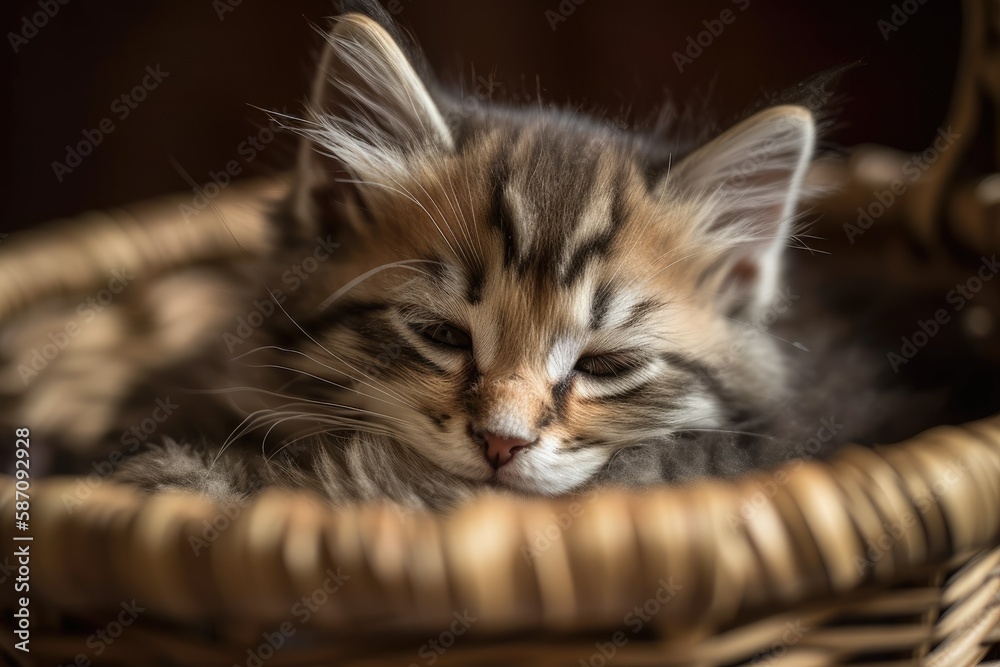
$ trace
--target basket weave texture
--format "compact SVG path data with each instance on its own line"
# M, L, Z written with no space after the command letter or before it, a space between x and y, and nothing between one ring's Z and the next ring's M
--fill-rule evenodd
M245 664L285 637L267 664L422 664L432 654L438 664L599 664L610 655L621 665L724 665L766 661L784 665L899 664L976 665L1000 638L1000 422L992 419L957 428L938 428L902 445L879 449L847 448L831 463L796 463L729 483L713 482L634 495L607 493L549 502L487 496L444 518L379 505L333 510L309 498L273 490L240 511L182 494L139 496L131 488L105 483L69 512L66 499L78 497L78 479L53 478L35 484L32 491L32 587L36 625L31 664L55 664L89 652L87 639L131 606L142 610L103 655L126 664L141 664L155 653L185 665ZM14 484L2 479L2 515L13 514ZM13 522L4 522L2 538L10 544ZM74 632L66 617L86 619ZM426 646L437 637L443 654Z
M70 478L33 479L31 486L31 653L17 652L12 628L5 628L0 644L11 662L24 665L95 664L230 665L698 665L768 664L794 667L842 665L951 667L1000 664L1000 416L959 426L934 428L904 443L876 448L846 447L828 462L799 461L727 482L712 481L636 494L606 492L551 501L485 496L444 517L377 505L331 509L309 497L271 490L238 511L182 494L145 496L128 487ZM147 276L263 252L270 241L259 211L282 185L261 182L227 192L216 204L230 227L180 221L174 199L64 222L62 234L23 239L0 263L0 323L13 321L30 303L91 290L119 268ZM984 88L1000 98L999 60L992 51L1000 21L990 5L969 0L960 70L948 120L962 137L879 223L907 229L935 255L943 235L981 254L998 250L994 210L974 200L971 184L956 182L956 166L988 120L977 115ZM848 183L837 200L826 203L831 219L852 214L880 184L858 171L872 148L860 148L848 159L829 168ZM14 526L15 479L0 476L0 541L9 546L20 535ZM3 624L13 625L14 596L2 596ZM32 270L42 259L61 269L40 274ZM2 577L16 576L8 559Z

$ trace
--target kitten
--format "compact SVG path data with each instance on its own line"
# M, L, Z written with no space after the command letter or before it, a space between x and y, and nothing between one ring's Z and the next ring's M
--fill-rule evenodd
M341 16L328 36L306 117L297 127L304 138L291 193L273 219L285 241L267 265L246 268L246 283L273 285L287 267L312 254L319 238L331 252L254 336L254 350L227 365L217 386L252 386L234 399L246 420L227 447L168 443L126 463L118 477L152 489L188 487L222 500L240 500L264 484L311 488L334 502L387 498L412 506L445 507L483 487L546 496L569 493L603 482L631 486L716 472L735 472L787 456L787 424L799 424L786 343L758 331L789 303L781 266L816 140L812 113L800 105L765 108L686 156L663 163L663 139L610 126L575 113L538 107L464 106L435 87L384 12L374 6ZM266 459L259 454L263 427L270 438L291 445ZM230 357L220 344L214 356Z

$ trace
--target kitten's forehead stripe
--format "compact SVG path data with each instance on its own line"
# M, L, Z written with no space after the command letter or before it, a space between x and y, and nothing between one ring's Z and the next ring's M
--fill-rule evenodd
M491 169L490 198L487 220L490 227L498 231L503 245L503 266L508 269L520 260L520 241L507 199L506 192L510 178L510 167L508 158L505 154L501 153Z
M471 305L477 305L482 299L485 280L485 274L481 265L477 264L470 266L468 262L463 262L461 268L444 262L436 255L431 255L424 258L422 264L425 272L438 289L448 292L455 292L455 288L460 285L465 285L464 296Z
M598 258L604 257L610 252L611 246L624 224L623 182L621 178L616 178L613 187L609 209L605 217L603 229L596 232L574 250L562 272L562 282L565 287L571 287L583 273L588 263Z
M520 277L530 273L536 279L547 282L558 276L567 288L583 274L591 258L605 255L621 224L623 200L618 172L622 172L620 157L606 145L589 137L578 137L569 141L553 141L552 136L559 128L540 126L520 133L515 141L504 141L491 169L491 197L488 216L492 227L499 230L503 244L504 267L515 267Z
M561 275L566 270L563 265L566 257L572 254L570 246L577 230L588 222L587 215L590 210L599 206L600 189L597 185L598 157L587 150L574 150L571 146L560 143L554 144L543 135L535 139L539 148L536 165L529 164L530 174L525 174L522 186L526 190L525 194L533 203L533 209L543 218L534 222L535 235L532 251L539 270L548 274L554 267ZM536 173L556 174L554 178L537 178Z
M439 255L431 255L423 258L420 264L421 270L430 280L434 285L436 289L449 296L456 298L464 298L470 302L475 294L474 285L470 282L476 274L476 270L463 265L465 263L451 263L443 261Z

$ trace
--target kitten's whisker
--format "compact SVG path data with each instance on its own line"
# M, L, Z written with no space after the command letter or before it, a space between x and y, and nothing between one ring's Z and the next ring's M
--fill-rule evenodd
M365 434L388 438L400 443L415 446L415 443L409 438L397 432L394 432L388 429L383 430L371 428L366 429L362 428L340 429L333 430L323 428L315 430L306 430L301 436L299 431L291 435L282 445L278 450L272 453L270 457L265 457L266 464L277 455L281 451L295 443L308 438L328 434L338 434L345 431L348 435L361 434ZM317 420L318 423L322 423L322 420Z
M226 438L213 458L209 466L209 470L213 469L215 465L231 443L235 441L236 438L241 437L235 435L246 423L252 419L255 413L251 413L244 418L233 430Z
M286 404L279 408L263 408L248 414L226 439L212 462L213 467L218 459L231 444L248 433L261 427L270 420L278 416L289 414L314 418L320 417L331 420L335 419L344 426L355 428L368 423L359 421L351 417L346 417L342 414L290 412L286 408L300 406L311 406L317 403L352 413L368 415L401 423L407 423L406 421L392 416L351 406L328 403L307 399Z
M400 195L408 199L421 209L439 233L453 255L459 256L442 229L438 222L425 206L410 193L393 177L389 176L390 180L398 186L397 189L386 184L372 181L365 181L351 180L346 182L365 184L377 187L381 187Z
M319 414L336 418L347 419L349 415L363 415L386 420L390 422L408 423L406 420L390 415L354 406L334 403L328 403L321 401L317 401L306 399L285 404L278 409L283 410L290 407L321 405L325 407L333 407L337 412L332 413L326 412Z
M756 330L778 341L801 350L809 352L809 350L800 343L793 342L785 339L765 329L750 323L741 321L734 318L723 315L724 318L732 322L738 323Z
M299 324L287 311L282 304L272 297L272 300L275 304L288 319L307 339L318 347L331 357L339 361L347 366L352 370L357 371L351 364L337 356L320 343ZM254 270L258 275L263 285L267 288L267 284L259 274L254 266ZM362 372L366 379L370 380L372 379ZM401 262L398 264L405 264L408 262ZM239 244L234 235L234 240ZM372 389L377 389L373 385ZM356 381L361 381L353 378Z
M365 430L360 428L361 423L350 420L339 420L330 415L282 409L264 416L260 424L254 426L252 430L263 427L270 422L270 426L261 441L261 453L265 456L265 449L267 440L274 428L289 421L301 421L319 424L323 423L338 426L346 430L355 431Z
M436 263L431 260L421 259L411 259L387 263L376 267L353 279L329 296L315 308L316 312L321 312L325 310L334 302L346 293L369 278L385 270L393 268L403 268L426 275L430 275L425 272L408 265L422 263Z
M657 270L653 273L646 276L647 278L651 279L653 278L681 262L696 256L710 252L717 252L718 248L709 247L686 255ZM670 253L666 253L660 258L667 256L667 254L673 254L674 250Z
M400 394L390 389L382 383L362 373L369 382L356 378L350 374L334 368L320 361L300 350L292 349L274 345L262 346L250 352L265 349L274 349L291 354L296 354L304 357L313 363L336 373L347 377L351 380L388 396L409 407L415 407ZM281 368L317 379L322 382L364 395L358 390L311 374L304 370L292 368L280 367ZM335 360L346 365L351 370L358 371L355 367L345 360L320 346L330 356ZM244 364L251 368L255 366L250 364ZM392 404L389 400L384 402Z
M450 226L445 225L452 233L452 237L455 242L454 247L447 239L437 220L432 218L432 221L445 240L453 255L460 259L466 264L470 264L471 260L455 235ZM416 185L421 189L428 199L435 207L442 218L442 223L446 218L437 201L426 189L419 181L415 181ZM458 252L455 251L455 246L458 248Z
M399 403L376 396L370 396L352 387L335 382L327 378L322 377L301 369L285 366L278 364L245 364L249 367L254 368L272 368L280 370L285 370L306 377L316 380L322 383L335 387L340 390L355 393L389 405L398 405ZM409 407L415 407L405 402L404 403L402 398L376 387L371 387L382 393L390 395ZM323 365L316 361L314 361L319 365ZM303 356L309 357L303 353ZM358 381L362 384L368 384Z
M455 190L455 184L449 180L443 180L437 171L432 170L432 174L441 188L448 203L451 208L452 215L469 245L473 244L473 235L458 200L458 194ZM474 259L463 253L463 259L468 264L475 263ZM468 184L469 173L466 170L465 174L466 184ZM482 246L477 243L480 256L482 256ZM467 200L473 200L470 192ZM475 225L475 212L473 212L473 222ZM477 235L476 241L480 240Z
M258 428L270 418L272 411L268 409L260 409L247 415L225 440L210 464L209 469L213 468L219 459L230 446L240 438Z
M224 387L208 390L184 390L184 393L213 395L234 394L242 392L263 394L293 400L309 400L319 404L337 407L338 404L321 401L317 399L310 399L306 397L293 396L279 392L252 386L233 386L231 387ZM356 389L334 385L339 388L361 394ZM372 398L388 403L386 400L373 397ZM286 367L278 366L272 366L276 368L283 369ZM296 369L288 369L294 372L301 372ZM254 366L257 367L272 367L270 366Z
M475 207L472 207L471 211L473 222L474 235L477 249L481 257L486 255L482 243L482 239L479 233L479 226L476 214ZM464 179L466 188L466 197L467 201L474 201L469 173L467 170L463 170Z
M297 354L322 367L339 374L345 375L353 381L368 387L385 395L397 400L399 404L415 409L418 407L401 394L392 390L384 384L372 379L373 384L361 380L321 362L302 351L275 346L276 349L293 354ZM342 385L316 376L312 376L305 370L288 368L288 370L319 379L333 386L342 387ZM333 355L336 360L349 366L352 370L356 370L345 361ZM361 395L366 395L356 389L344 387ZM391 405L390 401L379 399Z
M319 406L365 413L382 418L404 421L390 415L372 410L363 409L356 406L301 396L295 396L251 386L237 386L207 390L192 390L191 393L197 393L214 395L227 394L235 394L240 392L261 394ZM339 385L333 385L339 388L346 389L367 397L367 395L350 388L344 388ZM388 401L375 397L369 397L391 405L397 405ZM303 373L311 378L325 380L307 373ZM235 409L240 410L239 406L234 402ZM262 408L253 412L256 412L270 408ZM296 372L301 372L294 369L287 369ZM286 368L280 366L274 368Z
M688 429L679 429L678 434L689 433L719 433L748 436L775 441L780 440L777 437L758 432L729 429L708 428L700 429Z
M314 420L307 418L316 416L308 413L289 413L285 412L281 414L287 414L289 415L273 421L261 440L261 453L266 462L268 459L266 452L266 446L267 440L274 428L285 422L294 420L311 421ZM317 424L319 423L317 419Z

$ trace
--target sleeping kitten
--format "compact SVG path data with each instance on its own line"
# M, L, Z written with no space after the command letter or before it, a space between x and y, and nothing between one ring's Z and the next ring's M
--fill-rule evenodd
M304 139L291 195L274 218L286 242L267 265L247 268L247 284L274 285L284 269L312 253L319 238L332 253L286 301L227 368L225 386L251 386L233 399L246 419L225 449L165 444L125 464L119 477L151 489L185 486L222 500L243 498L264 484L312 488L334 502L387 498L413 506L443 507L486 486L526 494L560 495L603 482L630 486L712 472L731 472L783 458L776 423L797 423L784 341L755 333L798 298L781 281L783 252L789 242L815 140L813 115L803 106L781 106L763 110L681 159L662 163L662 145L655 137L620 130L568 111L491 106L471 111L435 88L384 13L372 7L340 17L328 37L306 118L297 126ZM260 457L263 432L291 448ZM217 358L233 356L219 346Z

